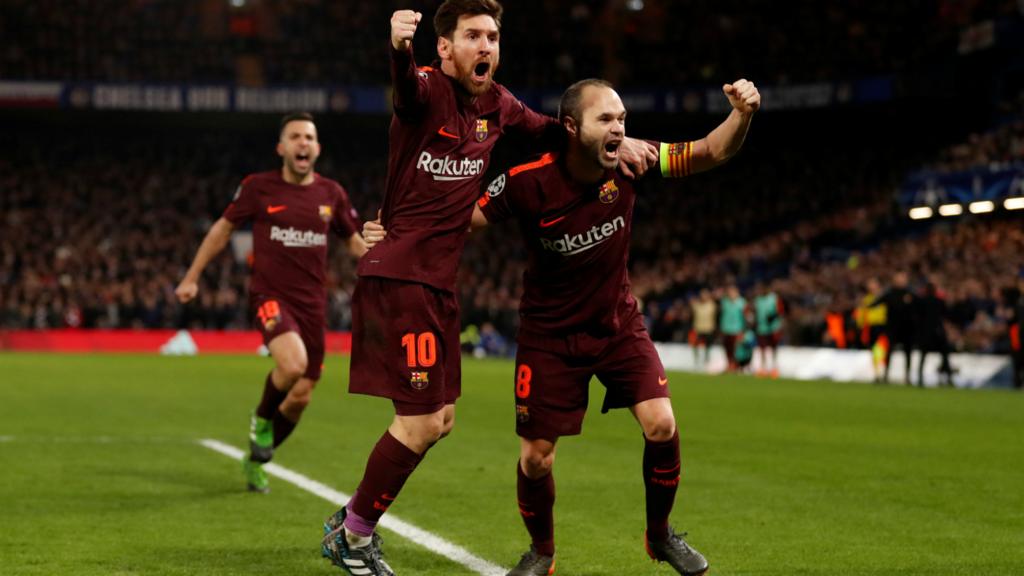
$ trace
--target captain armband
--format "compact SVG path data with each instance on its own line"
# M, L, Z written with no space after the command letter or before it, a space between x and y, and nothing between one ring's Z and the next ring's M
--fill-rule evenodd
M659 162L662 176L666 178L675 178L687 176L692 173L692 156L693 142L683 142L679 143L660 143Z

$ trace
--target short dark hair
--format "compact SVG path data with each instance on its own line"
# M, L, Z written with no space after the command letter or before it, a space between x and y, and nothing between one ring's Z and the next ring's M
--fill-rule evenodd
M589 86L602 87L614 89L613 85L609 82L601 79L593 78L589 78L577 82L571 85L563 94L561 98L558 110L558 118L559 122L564 122L565 117L572 117L578 126L581 121L582 112L581 107L582 91Z
M456 28L460 17L465 16L487 15L492 17L500 30L503 7L497 0L445 0L435 13L434 20L435 33L439 37L451 38Z
M303 111L288 113L282 117L280 124L280 132L283 133L284 129L290 122L297 121L308 121L315 124L314 118L311 113Z

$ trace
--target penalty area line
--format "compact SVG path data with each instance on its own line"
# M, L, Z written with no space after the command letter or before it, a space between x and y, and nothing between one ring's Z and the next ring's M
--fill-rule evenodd
M390 515L385 515L380 519L379 525L414 543L465 567L471 571L484 576L504 576L507 570L475 555L461 547L421 528ZM340 507L348 502L350 496L304 475L274 463L264 464L264 470L269 474ZM241 461L247 454L234 446L212 439L202 439L197 443L209 449L236 460Z

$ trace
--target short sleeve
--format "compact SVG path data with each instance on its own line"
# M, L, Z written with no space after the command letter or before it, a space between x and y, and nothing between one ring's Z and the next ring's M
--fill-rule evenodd
M337 194L331 221L331 227L335 234L343 238L349 238L359 230L361 225L358 213L352 205L346 192L343 187L337 185L336 190Z
M222 216L234 225L237 226L251 220L258 212L258 194L251 182L251 177L246 177L238 187L231 202L225 210Z
M493 223L507 220L513 216L513 208L511 204L509 186L511 178L508 172L503 172L492 181L478 200L477 205L489 222Z

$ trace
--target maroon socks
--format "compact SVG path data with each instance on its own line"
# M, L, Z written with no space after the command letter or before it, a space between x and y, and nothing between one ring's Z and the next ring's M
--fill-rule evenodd
M380 518L396 498L408 478L422 460L423 456L414 452L396 439L389 432L385 432L370 454L363 478L355 494L348 504L348 515L345 522L346 530L358 535L367 536L371 534Z
M554 542L553 511L555 496L555 483L551 473L537 479L528 478L517 460L517 494L520 513L532 540L533 545L539 554L546 556L553 556L555 551Z
M646 491L646 510L648 539L656 541L661 541L668 537L668 519L673 506L680 477L681 464L680 459L678 429L670 440L662 442L653 442L645 438L645 447L643 457L643 472Z

